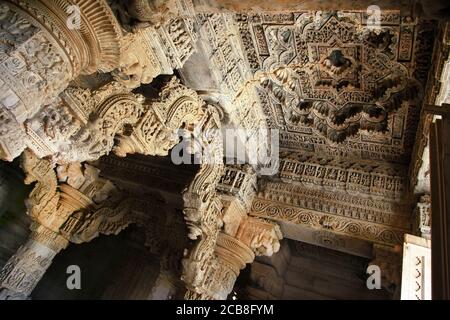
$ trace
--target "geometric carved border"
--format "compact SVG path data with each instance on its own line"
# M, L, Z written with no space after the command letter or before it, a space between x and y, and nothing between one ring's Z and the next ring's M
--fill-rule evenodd
M391 167L375 163L364 163L352 161L345 161L339 158L335 159L302 155L302 158L296 159L292 159L292 155L288 158L284 158L280 160L280 177L283 181L303 184L308 185L314 185L319 188L326 188L330 190L338 189L356 194L364 193L374 196L393 198L401 199L404 195L404 189L405 179L401 176L406 170L401 171L401 167Z

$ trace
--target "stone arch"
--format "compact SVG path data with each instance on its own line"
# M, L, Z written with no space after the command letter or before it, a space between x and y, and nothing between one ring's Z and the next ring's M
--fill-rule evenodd
M120 156L124 156L128 153L140 153L146 155L167 155L170 149L179 142L177 130L183 128L191 131L195 125L201 121L204 115L204 103L194 91L182 85L176 78L173 77L164 83L158 97L146 99L142 94L135 94L118 82L113 81L95 90L70 87L53 103L46 106L25 122L26 135L25 139L16 139L17 150L25 150L28 146L39 158L48 157L60 164L75 162L92 161L96 160L112 151ZM6 134L5 139L14 138ZM7 132L14 135L14 129Z
M168 155L169 150L176 145L179 141L177 133L178 129L189 129L201 122L204 116L204 103L193 90L189 89L181 84L174 76L163 87L157 98L153 98L146 102L149 106L145 114L136 124L131 135L127 136L120 136L118 144L114 150L117 155L122 156L129 154L138 153L146 155Z

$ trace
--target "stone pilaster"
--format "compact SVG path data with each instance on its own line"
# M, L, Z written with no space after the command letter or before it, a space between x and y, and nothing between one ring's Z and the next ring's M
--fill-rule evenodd
M405 234L405 240L403 250L402 277L401 290L401 300L431 300L431 289L432 285L431 280L431 240L418 237L413 235Z

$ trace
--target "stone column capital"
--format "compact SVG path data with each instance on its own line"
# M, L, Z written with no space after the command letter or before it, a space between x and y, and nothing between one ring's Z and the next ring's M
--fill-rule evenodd
M280 244L279 242L282 238L282 234L280 228L276 223L253 217L247 217L242 221L236 234L236 238L253 250L256 255L270 256L274 253L278 252L280 248Z
M237 239L222 232L220 232L216 244L215 253L223 263L227 264L232 271L238 276L240 271L245 268L246 264L253 262L255 255L253 251L245 244L238 239Z

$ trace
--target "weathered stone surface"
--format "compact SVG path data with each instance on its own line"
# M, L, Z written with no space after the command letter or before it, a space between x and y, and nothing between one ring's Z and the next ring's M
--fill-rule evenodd
M408 232L429 239L431 231L429 129L434 118L429 112L444 113L449 97L449 25L428 18L444 19L449 5L440 0L426 6L424 1L381 0L376 7L369 1L340 0L336 1L134 0L59 0L10 0L0 3L0 160L12 161L21 155L26 184L33 187L26 202L32 232L28 241L12 256L0 273L0 298L27 298L56 255L70 243L87 243L100 235L115 235L134 224L145 229L145 245L161 260L153 297L182 296L183 279L188 299L226 299L242 270L258 256L271 256L280 250L280 240L284 237L316 246L327 257L327 248L370 259L386 268L382 285L399 298L398 250ZM275 263L256 267L253 279L265 289L253 291L253 297L282 298L308 291L317 298L334 296L322 279L300 278L306 285L301 287L294 278L301 263L317 263L297 256L288 272ZM177 169L149 161L154 156L170 157L178 151L185 161L196 160L190 169L176 177ZM0 180L0 206L8 202L7 191ZM342 294L352 298L357 286L348 286ZM232 132L232 142L240 149L236 155L225 133ZM276 152L260 158L268 150Z

